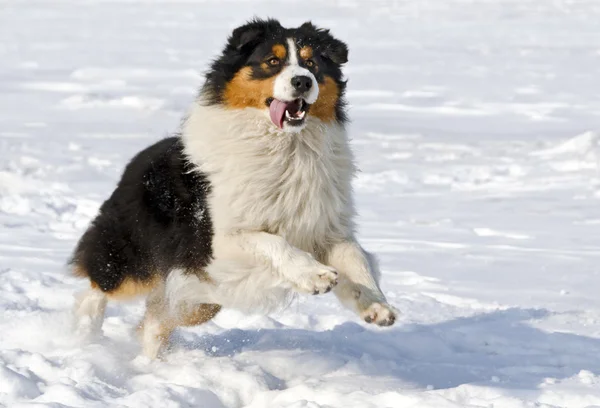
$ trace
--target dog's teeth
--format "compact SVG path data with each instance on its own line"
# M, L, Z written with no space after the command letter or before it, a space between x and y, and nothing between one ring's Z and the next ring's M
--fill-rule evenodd
M293 121L297 121L302 120L305 116L306 112L304 111L298 111L293 115L292 116L288 110L287 111L286 109L285 114L286 119Z

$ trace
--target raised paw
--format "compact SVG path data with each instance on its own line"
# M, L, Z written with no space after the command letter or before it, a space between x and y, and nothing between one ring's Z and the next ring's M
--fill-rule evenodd
M309 293L314 295L327 293L338 284L338 274L336 270L332 268L316 262L315 268L304 271L296 285L296 289L301 292Z
M361 313L361 317L368 323L372 323L376 324L380 326L390 326L394 324L396 317L397 312L389 305L385 303L372 303L366 310Z
M337 285L338 281L338 273L333 268L325 267L328 269L322 269L320 273L318 273L313 281L313 295L328 293L333 287Z

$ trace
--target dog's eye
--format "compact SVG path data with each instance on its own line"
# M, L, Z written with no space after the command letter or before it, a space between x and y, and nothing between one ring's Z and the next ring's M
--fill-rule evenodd
M307 67L313 67L315 65L314 61L309 59L308 61L307 59L305 63Z
M277 58L276 57L272 57L267 61L270 66L276 66L280 64L280 60Z

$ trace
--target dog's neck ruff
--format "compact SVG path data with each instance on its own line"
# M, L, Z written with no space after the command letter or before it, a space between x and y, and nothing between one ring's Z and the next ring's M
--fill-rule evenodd
M354 163L343 126L337 123L325 123L314 117L307 118L306 126L300 133L288 133L274 126L266 112L252 108L233 110L213 105L208 107L196 102L184 125L182 134L187 158L210 180L212 192L209 202L216 234L225 234L240 230L261 230L283 236L297 247L312 252L326 247L332 242L346 238L352 233L351 219L353 215L351 192L351 182L354 172Z

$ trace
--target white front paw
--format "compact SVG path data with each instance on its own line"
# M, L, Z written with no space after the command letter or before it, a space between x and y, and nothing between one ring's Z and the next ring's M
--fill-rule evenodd
M329 292L338 282L338 272L333 268L322 264L312 258L307 256L302 265L297 265L297 279L296 277L295 287L297 291L313 294L321 294Z
M372 323L376 324L380 326L389 326L393 325L396 319L397 311L387 303L380 303L376 302L371 304L368 308L361 313L361 317L368 323Z

